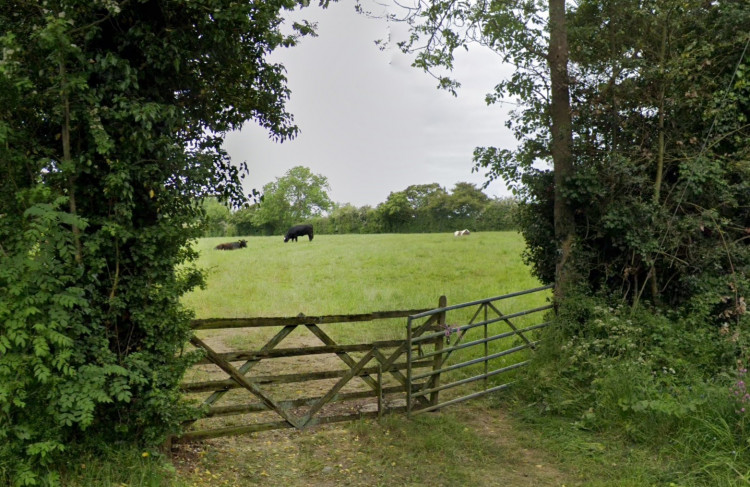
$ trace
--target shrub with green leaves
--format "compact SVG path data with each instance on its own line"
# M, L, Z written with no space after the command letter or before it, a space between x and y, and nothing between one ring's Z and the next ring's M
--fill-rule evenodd
M202 283L203 276L193 263L197 256L188 243L201 234L202 198L211 195L237 203L243 202L240 172L222 149L223 134L253 119L279 140L296 135L296 128L284 107L288 92L282 66L267 62L267 55L277 47L294 45L298 36L313 32L307 23L295 24L294 36L280 33L280 11L306 3L293 1L237 2L226 0L47 0L40 2L9 0L0 4L0 354L0 482L24 485L57 483L56 465L82 447L104 448L113 442L158 445L188 414L176 386L193 357L183 351L190 334L190 313L180 305L180 296Z
M750 320L745 314L737 326L707 328L705 324L714 319L708 310L702 316L692 307L677 308L669 311L654 307L632 307L617 296L591 296L576 292L560 306L555 327L551 327L525 378L517 383L520 396L544 412L569 417L578 427L624 435L631 440L669 448L686 462L685 478L699 485L722 485L735 474L720 470L730 463L742 471L744 462L750 461L750 449L747 445L747 400L744 379L746 368L738 367L738 362L746 364L746 348L741 331L750 326ZM709 457L712 463L701 463Z

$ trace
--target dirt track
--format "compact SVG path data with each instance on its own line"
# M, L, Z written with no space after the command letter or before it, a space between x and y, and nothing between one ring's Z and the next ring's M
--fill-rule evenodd
M544 486L575 485L566 473L543 453L534 449L525 434L516 430L500 410L488 408L483 400L449 408L444 412L426 414L423 420L409 421L402 415L385 418L381 421L363 421L313 427L301 431L287 429L263 432L242 436L212 439L196 444L178 446L174 453L179 475L196 485L244 486L249 485L276 486L367 486L380 485L445 486L457 484L483 486ZM307 371L348 369L335 353L260 361L249 375L274 375ZM291 397L324 395L334 383L336 379L307 382L303 384L284 384L263 389L277 401ZM225 329L206 336L205 341L218 352L236 350L236 333ZM295 331L280 344L278 348L322 345L319 339L304 329ZM325 415L360 411L375 399L365 399L326 406ZM221 404L248 402L249 391L235 390L222 399ZM208 420L218 426L240 424L243 416L214 419ZM220 379L227 378L222 371L205 371L208 376ZM262 413L263 420L278 420L276 413ZM292 412L296 415L304 415L304 408ZM368 387L359 379L356 388ZM461 438L464 444L463 448L455 449ZM414 444L420 447L415 457Z

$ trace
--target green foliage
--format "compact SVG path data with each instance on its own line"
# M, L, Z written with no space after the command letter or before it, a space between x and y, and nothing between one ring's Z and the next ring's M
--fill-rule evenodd
M358 208L350 204L339 205L330 202L326 193L327 181L325 177L312 174L309 169L300 166L292 169L287 175L266 186L262 202L240 208L232 213L224 206L212 199L206 200L207 226L203 236L258 235L283 234L290 225L301 222L313 223L316 234L426 233L453 231L466 228L472 231L504 231L517 229L518 202L513 198L490 198L472 183L458 182L450 193L436 183L410 186L403 191L391 193L386 200L375 208L365 206Z
M180 296L203 282L190 241L200 235L205 212L200 199L210 195L236 203L244 202L239 173L221 147L224 133L252 119L280 140L297 134L284 105L288 94L282 67L268 62L266 56L277 47L294 45L298 36L310 32L310 26L298 23L294 36L280 33L280 11L306 2L277 1L252 3L225 0L117 1L52 0L41 3L10 0L0 6L0 345L0 481L17 485L59 484L57 468L84 449L105 449L114 442L155 446L180 425L188 413L177 387L183 372L196 357L184 352L192 313L180 304Z
M673 449L689 466L684 477L697 485L705 485L707 475L725 479L718 486L735 474L718 473L718 465L700 463L708 455L716 462L730 462L737 467L737 475L748 475L742 464L750 458L747 440L744 380L736 373L737 358L745 355L747 348L740 334L750 323L746 314L737 327L705 329L711 315L700 315L695 309L683 308L665 312L657 308L631 307L616 297L592 297L577 293L560 306L556 327L551 329L525 381L519 382L519 394L526 401L534 403L544 412L574 418L579 428L625 435L629 440ZM704 441L708 431L715 431L718 440Z
M750 257L746 229L750 220L747 205L749 167L746 162L750 145L743 113L748 111L748 89L745 83L731 81L741 77L743 63L737 63L748 38L727 27L750 15L737 1L711 5L701 2L656 2L650 6L627 1L583 1L570 14L571 61L577 82L573 85L576 174L567 183L564 194L576 212L577 241L574 253L578 270L594 291L601 288L619 292L630 302L638 303L643 298L675 304L710 300L713 307L738 308L748 288L746 278ZM537 222L551 219L553 199L548 173L531 170L528 163L544 155L541 151L527 157L521 151L514 154L494 152L481 154L480 165L493 169L493 173L515 180L523 197L522 227L529 243L528 258L544 282L552 280L556 255L551 239L552 227L540 228ZM530 105L514 120L528 129L535 127L529 120L544 120L545 113ZM524 146L542 148L542 140L533 131L521 134ZM723 297L733 294L732 304ZM600 36L603 23L607 36ZM695 32L713 33L696 37ZM717 309L712 321L723 311Z
M203 200L203 208L205 212L205 229L203 235L207 237L224 236L234 236L238 234L234 225L231 211L228 207L220 202L216 198L210 197Z
M334 205L334 207L327 216L317 217L311 220L315 228L316 233L326 234L379 233L381 228L378 215L375 209L369 206L365 206L358 208L350 204Z
M436 183L410 186L403 191L391 193L385 202L377 206L376 211L383 231L393 233L414 233L447 232L464 229L488 231L506 230L515 229L514 218L516 204L514 200L491 199L472 183L458 182L450 193Z
M175 487L188 485L177 480L175 468L167 457L155 451L123 445L118 445L96 455L85 454L61 468L60 476L61 484L67 487L109 487L126 485L130 487Z
M263 200L253 215L253 222L255 226L264 229L264 234L273 235L283 234L292 225L302 223L329 210L333 205L327 193L330 189L327 178L321 175L313 174L309 168L302 166L297 166L292 168L282 177L264 186L263 191Z
M645 297L674 304L688 302L694 295L705 292L706 272L715 274L714 305L728 292L736 293L733 306L737 307L748 290L744 278L748 264L747 230L750 218L746 204L750 178L748 162L749 140L747 118L750 87L745 79L748 33L739 27L749 21L746 2L589 0L570 5L567 15L570 62L574 173L559 190L574 213L576 239L572 250L577 272L595 291L601 288L622 293L631 302L637 303ZM529 246L526 256L542 281L551 283L560 254L552 222L556 189L550 171L538 169L550 161L552 152L547 18L543 1L498 2L490 4L452 2L414 5L404 16L411 28L411 37L400 47L417 53L415 66L432 73L451 91L459 85L438 71L452 69L454 51L477 41L497 52L516 66L513 75L499 82L486 101L499 104L511 97L517 106L507 123L520 143L516 149L476 148L475 153L476 170L484 170L487 179L504 178L521 199L520 224Z
M236 228L236 235L241 235L245 236L262 234L261 229L255 226L255 213L257 213L259 209L259 204L256 203L250 206L243 207L232 213L230 219L229 218L230 225Z
M489 201L486 206L482 209L475 222L476 230L481 231L489 230L504 231L513 230L518 228L517 222L518 214L518 202L513 198L494 198ZM464 228L468 228L467 224Z

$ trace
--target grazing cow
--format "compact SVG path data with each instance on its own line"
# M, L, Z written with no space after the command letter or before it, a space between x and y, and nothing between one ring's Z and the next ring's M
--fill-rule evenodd
M464 229L464 230L454 232L454 236L456 237L469 235L470 233L470 231L468 229Z
M247 248L247 240L239 240L238 242L234 242L224 243L220 244L215 247L216 250L232 250L242 248Z
M313 226L308 224L302 225L296 225L291 227L287 232L284 238L285 243L290 240L294 240L296 243L298 237L306 235L309 237L310 242L313 238Z

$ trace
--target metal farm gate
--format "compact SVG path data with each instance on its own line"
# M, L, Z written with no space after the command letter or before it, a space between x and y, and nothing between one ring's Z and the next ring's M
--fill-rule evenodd
M551 285L452 306L443 305L439 308L409 316L407 324L407 384L407 415L431 411L507 388L512 382L491 383L490 379L510 372L528 364L522 355L519 360L519 352L526 350L533 351L538 342L534 337L534 331L549 326L550 322L528 324L527 317L552 309L551 304L518 311L502 313L500 304L513 298L553 289ZM475 383L482 380L482 388L466 394L452 393L444 402L440 401L439 392ZM432 321L437 317L438 330L431 333L423 333L424 325ZM416 366L426 359L433 362L432 369L421 373Z
M172 441L182 442L282 428L303 428L314 425L353 420L396 412L418 413L430 411L509 387L507 383L495 384L496 376L524 366L528 361L518 353L535 348L534 332L550 323L528 324L528 316L551 309L551 304L503 314L500 303L548 290L550 286L447 307L445 297L441 297L437 309L390 311L350 315L194 320L193 325L196 334L190 342L205 353L205 357L192 368L181 390L191 398L197 397L206 416L186 424L186 432ZM475 383L467 395L458 395L459 386L465 386L483 380L483 388L477 392ZM406 339L402 336L404 317L406 321ZM234 350L242 347L254 347L250 350ZM233 350L226 350L228 342Z

